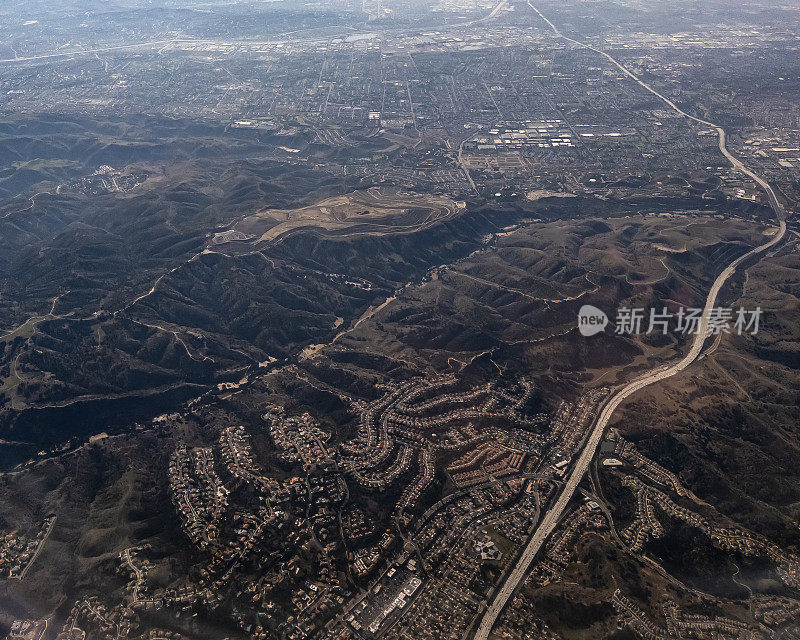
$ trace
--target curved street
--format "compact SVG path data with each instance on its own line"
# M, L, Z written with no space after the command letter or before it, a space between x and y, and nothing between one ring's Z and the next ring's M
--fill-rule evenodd
M557 500L547 511L517 562L485 612L475 635L475 640L487 640L496 621L506 604L523 580L542 545L557 524L587 471L605 432L606 427L618 406L639 390L678 374L698 358L708 336L709 320L718 295L723 286L741 264L751 258L764 253L782 241L786 233L785 212L772 187L762 178L749 169L726 148L726 132L722 127L690 115L679 108L673 102L656 91L608 54L565 36L528 1L529 6L544 20L558 37L603 56L641 86L658 97L679 114L691 120L714 128L718 133L720 150L734 167L753 179L764 189L778 222L778 231L768 242L755 248L733 261L715 280L708 294L697 333L687 354L677 363L661 367L631 382L611 396L601 412Z

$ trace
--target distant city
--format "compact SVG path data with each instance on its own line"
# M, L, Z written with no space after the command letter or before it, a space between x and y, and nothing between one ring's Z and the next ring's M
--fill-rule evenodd
M0 15L0 634L13 640L783 640L800 639L800 95L800 5L778 0L541 0L337 0L303 3L280 0L5 0Z

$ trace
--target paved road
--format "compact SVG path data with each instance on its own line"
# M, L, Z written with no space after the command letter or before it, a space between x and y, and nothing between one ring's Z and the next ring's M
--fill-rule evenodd
M131 548L126 548L122 554L122 558L135 574L135 580L132 594L133 598L131 605L139 603L139 588L143 581L143 573L141 569L136 566L131 555L131 549L138 549L138 547L133 547Z
M138 43L99 48L66 51L35 56L13 58L0 60L0 64L9 64L30 62L66 58L73 56L110 52L141 48L172 45L173 44L202 44L204 43L213 44L215 41L207 41L180 39L171 39L169 40L149 41Z
M49 524L47 531L38 545L36 551L17 578L18 580L23 581L28 571L38 558L54 527L56 521L56 517L54 517Z
M605 57L637 83L658 97L674 110L686 118L714 128L718 133L720 150L733 166L753 179L764 189L779 223L778 233L769 241L736 259L717 277L708 294L697 334L688 353L677 363L660 367L628 384L611 397L602 410L584 447L558 499L546 513L515 566L496 595L492 603L486 611L475 635L475 640L487 640L496 621L506 604L527 573L533 560L546 539L556 526L587 470L615 410L629 397L643 388L676 375L697 359L708 335L709 319L720 290L739 265L752 257L762 254L781 242L786 232L785 212L772 187L762 178L751 171L727 150L725 131L717 125L689 115L641 80L609 55L565 36L529 2L530 7L550 26L556 35L583 48L594 51Z
M509 7L508 0L499 0L490 13L482 18L459 23L454 23L452 26L462 27L475 25L489 20L497 16L501 9Z

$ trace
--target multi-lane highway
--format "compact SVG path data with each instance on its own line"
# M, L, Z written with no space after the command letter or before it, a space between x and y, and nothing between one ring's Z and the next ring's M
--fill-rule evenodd
M687 354L678 363L663 366L631 382L615 393L604 406L557 500L547 511L522 553L518 561L484 614L474 638L478 640L487 640L496 621L509 599L522 581L543 543L556 526L588 469L614 411L629 397L641 389L676 375L697 359L708 336L709 320L720 290L740 264L767 251L782 241L786 233L785 212L772 187L762 178L749 169L727 150L725 131L719 126L688 114L648 85L608 54L565 36L529 2L530 6L550 27L556 35L580 47L594 51L605 57L638 84L658 97L674 110L686 118L715 129L718 135L720 150L733 166L753 179L764 189L779 224L777 233L768 241L736 259L716 278L708 294L697 333Z

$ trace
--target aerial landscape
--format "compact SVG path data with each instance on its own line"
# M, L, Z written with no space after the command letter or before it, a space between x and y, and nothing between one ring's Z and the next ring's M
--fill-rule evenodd
M800 640L800 43L800 3L788 0L3 0L0 10L0 635L15 640Z

